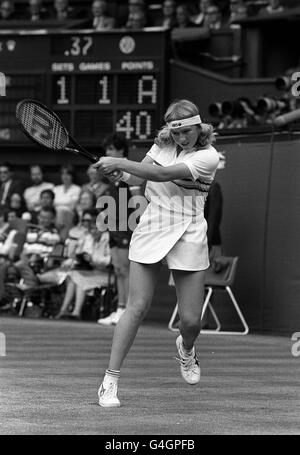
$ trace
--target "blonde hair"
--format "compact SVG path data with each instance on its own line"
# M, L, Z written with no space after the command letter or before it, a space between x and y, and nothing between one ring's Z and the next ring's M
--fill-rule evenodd
M170 104L165 114L164 119L166 123L171 121L183 119L191 117L199 114L199 110L197 106L190 101L185 99L176 100ZM211 144L215 141L215 136L213 126L205 123L200 123L202 124L196 125L199 131L197 143L194 145L198 146L203 147L207 146ZM154 141L159 147L163 147L169 145L175 145L175 142L172 136L171 129L166 125L160 129Z

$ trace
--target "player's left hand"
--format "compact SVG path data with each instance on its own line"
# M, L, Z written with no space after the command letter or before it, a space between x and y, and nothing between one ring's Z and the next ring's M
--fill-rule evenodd
M93 164L93 167L97 169L105 175L107 175L111 174L116 171L120 171L119 170L118 166L120 161L119 158L111 157L101 157L97 163Z

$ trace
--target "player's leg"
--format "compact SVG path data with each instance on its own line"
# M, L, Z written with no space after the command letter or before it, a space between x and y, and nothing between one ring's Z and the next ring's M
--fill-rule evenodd
M184 379L191 384L196 384L200 379L200 369L198 360L195 353L194 344L201 330L201 318L204 295L204 283L205 271L185 272L187 271L172 270L174 280L176 288L178 307L178 312L180 320L179 328L180 334L176 341L180 362L181 360L181 372Z
M125 358L134 340L139 327L149 308L152 300L160 268L160 264L141 264L134 262L130 262L129 295L126 310L120 319L115 329L112 346L109 366L102 384L99 389L99 404L104 407L110 407L121 406L117 396L117 384L120 373L120 369Z

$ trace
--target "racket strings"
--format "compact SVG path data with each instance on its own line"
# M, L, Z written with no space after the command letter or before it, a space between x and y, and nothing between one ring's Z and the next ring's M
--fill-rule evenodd
M40 106L30 102L22 104L18 110L17 114L20 121L27 133L35 139L36 141L45 146L52 149L61 150L67 146L68 142L68 136L64 128L54 116L49 112Z

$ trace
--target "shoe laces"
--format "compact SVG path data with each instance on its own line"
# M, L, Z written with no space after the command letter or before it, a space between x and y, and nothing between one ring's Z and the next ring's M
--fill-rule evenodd
M113 382L109 382L107 385L102 384L99 391L99 398L104 398L102 397L109 398L116 398L117 394L117 384Z
M179 352L180 357L175 357L175 359L179 361L184 370L189 371L189 370L196 371L199 367L199 362L195 352L193 352L190 354L182 354L182 352L183 351Z

